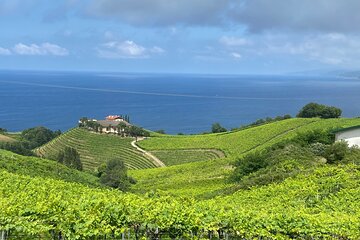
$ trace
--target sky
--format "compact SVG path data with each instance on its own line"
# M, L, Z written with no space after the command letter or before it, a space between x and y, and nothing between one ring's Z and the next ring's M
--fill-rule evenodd
M177 73L252 74L272 74L318 70L358 69L360 62L360 1L356 0L215 0L61 0L56 1L42 0L0 0L0 69L94 71Z

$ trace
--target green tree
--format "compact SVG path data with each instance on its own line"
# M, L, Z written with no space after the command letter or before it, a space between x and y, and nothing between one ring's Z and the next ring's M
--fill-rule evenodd
M330 106L328 106L316 103L309 103L302 108L297 115L297 117L308 118L318 117L326 119L329 118L338 118L342 115L342 110L338 108Z
M133 126L128 127L127 130L126 130L129 135L136 138L136 142L139 136L148 137L150 135L149 132L148 132L142 128L137 126L131 125Z
M29 143L29 148L32 149L40 146L48 142L62 133L59 130L54 132L44 127L35 127L23 131L21 134L22 139L28 141Z
M104 184L113 188L119 189L123 191L127 191L129 189L130 185L130 181L128 176L127 175L127 171L126 167L124 163L121 159L112 159L107 162L105 168L103 167L99 170L103 172L99 173L100 177L100 182Z
M220 123L215 123L213 124L212 125L212 133L217 133L226 132L227 130L227 129L221 126Z
M118 134L124 136L124 135L126 131L127 127L126 123L122 122L121 122L117 125L118 133Z
M0 128L0 135L2 133L6 133L7 131L8 130L4 128Z
M64 150L59 152L57 157L57 161L71 168L73 168L81 171L83 169L82 164L79 153L78 153L76 149L69 147L65 147Z
M85 127L88 121L88 118L86 117L82 117L81 119L80 117L79 126L80 127Z

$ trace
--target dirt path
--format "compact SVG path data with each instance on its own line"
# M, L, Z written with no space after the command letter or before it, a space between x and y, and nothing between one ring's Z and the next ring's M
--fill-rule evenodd
M131 145L139 151L143 153L146 156L151 159L156 166L160 167L164 167L166 166L162 161L152 154L148 152L141 148L137 145L136 144L137 141L135 140L134 139L131 143ZM143 140L143 138L138 138L138 142L139 141Z

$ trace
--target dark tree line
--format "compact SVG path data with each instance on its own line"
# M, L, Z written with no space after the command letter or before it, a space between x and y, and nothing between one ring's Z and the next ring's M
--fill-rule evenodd
M0 148L3 149L11 151L22 155L30 156L34 155L32 151L30 151L50 141L61 134L61 130L53 131L44 127L33 127L35 128L30 128L25 130L20 134L20 138L16 141L12 142L1 142L0 144Z

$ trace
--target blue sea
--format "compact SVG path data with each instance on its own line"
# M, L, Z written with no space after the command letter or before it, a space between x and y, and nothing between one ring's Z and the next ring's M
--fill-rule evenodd
M84 116L92 118L101 119L108 115L129 115L132 123L136 124L151 130L157 130L162 129L171 134L182 133L198 133L210 130L212 123L218 122L227 128L233 128L250 123L260 118L271 117L287 114L295 115L302 106L310 102L315 102L337 106L343 109L343 116L348 117L360 116L360 79L355 79L326 76L283 76L227 75L154 74L107 73L93 72L62 72L0 71L0 127L13 131L17 131L36 126L45 126L54 130L60 129L64 131L77 125L78 119Z

